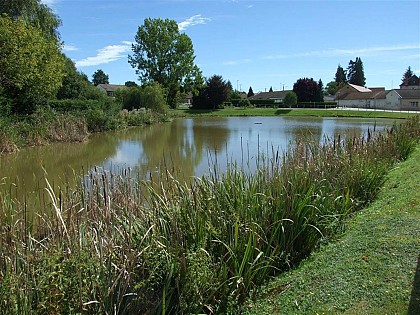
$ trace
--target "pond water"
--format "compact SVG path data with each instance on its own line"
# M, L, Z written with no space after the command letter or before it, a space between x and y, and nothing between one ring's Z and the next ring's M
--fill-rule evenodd
M94 166L117 172L129 167L145 179L159 172L163 168L167 168L185 178L207 174L215 161L222 172L230 162L248 166L251 170L259 153L270 155L273 150L283 152L297 136L310 135L317 141L323 141L325 136L330 137L339 134L351 133L355 135L364 135L369 127L379 130L392 125L395 121L380 119L306 118L269 117L211 117L201 118L176 119L169 123L159 124L120 131L92 135L87 143L55 144L43 147L26 148L17 153L0 156L0 187L17 195L45 188L45 177L54 186L60 185L64 182L69 182L86 175Z

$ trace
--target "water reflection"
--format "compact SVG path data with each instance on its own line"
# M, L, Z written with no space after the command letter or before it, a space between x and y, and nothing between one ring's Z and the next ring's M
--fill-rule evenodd
M144 179L163 170L168 169L179 175L181 179L187 179L192 176L200 176L209 172L212 162L216 159L222 172L229 163L252 165L260 152L270 155L273 150L282 152L295 138L309 135L317 141L322 142L325 135L329 137L350 132L356 135L361 135L374 126L378 129L393 125L393 120L315 118L277 117L231 117L227 118L212 117L208 118L177 119L169 123L155 125L115 132L93 135L87 143L58 144L42 147L24 149L15 154L0 156L0 179L3 183L2 188L10 190L12 183L15 190L31 191L44 186L44 176L57 185L62 181L72 182L73 172L80 175L84 174L95 165L114 171L126 168L134 169Z

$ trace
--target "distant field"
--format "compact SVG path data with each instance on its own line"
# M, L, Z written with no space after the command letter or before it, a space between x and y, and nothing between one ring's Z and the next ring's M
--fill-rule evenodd
M420 113L410 112L398 112L378 111L352 110L330 109L290 109L268 108L226 108L218 110L195 110L187 108L172 110L171 113L176 117L212 116L305 116L328 117L353 117L376 118L390 118L403 119L420 114Z

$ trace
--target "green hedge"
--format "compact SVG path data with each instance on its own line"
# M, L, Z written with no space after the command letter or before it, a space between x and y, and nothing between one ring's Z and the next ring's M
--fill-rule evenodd
M273 99L251 99L249 100L252 106L257 107L288 108L333 108L337 106L337 102L300 102L295 105L291 106L288 106ZM239 104L241 100L239 99L232 99L230 102L233 106L237 107L241 106Z

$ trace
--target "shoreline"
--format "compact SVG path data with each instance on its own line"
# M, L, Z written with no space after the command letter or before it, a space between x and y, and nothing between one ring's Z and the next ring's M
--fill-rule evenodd
M387 180L381 190L378 197L373 203L350 218L346 225L346 231L335 240L321 247L296 268L271 280L266 286L258 291L256 300L248 302L244 313L248 315L259 314L411 314L417 314L420 310L419 280L420 252L420 203L420 192L414 188L420 185L420 168L417 162L420 157L420 144L407 160L396 165L387 176Z

